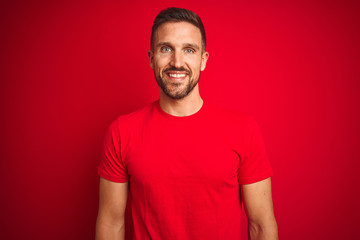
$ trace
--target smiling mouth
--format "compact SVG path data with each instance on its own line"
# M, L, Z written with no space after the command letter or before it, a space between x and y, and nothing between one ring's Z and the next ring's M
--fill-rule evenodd
M173 78L182 78L186 76L188 74L181 74L169 73L168 75Z
M181 81L185 80L185 79L189 74L187 72L183 71L173 71L169 70L171 71L167 71L166 74L170 79L171 80L177 81Z

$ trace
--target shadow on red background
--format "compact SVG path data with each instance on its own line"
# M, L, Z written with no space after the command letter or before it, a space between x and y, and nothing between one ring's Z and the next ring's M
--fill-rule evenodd
M157 13L165 7L178 6L192 9L202 17L206 28L210 55L208 65L200 80L200 87L203 98L254 115L262 129L269 156L274 169L273 186L274 204L281 239L355 239L358 234L360 201L358 173L360 169L359 138L359 59L360 53L359 4L355 1L233 1L206 3L195 1L174 1L121 3L115 0L98 3L75 3L71 1L44 2L10 1L0 4L1 122L0 172L1 192L1 235L3 239L93 239L98 203L98 178L96 171L106 127L119 115L132 111L158 98L156 85L147 57L152 22Z

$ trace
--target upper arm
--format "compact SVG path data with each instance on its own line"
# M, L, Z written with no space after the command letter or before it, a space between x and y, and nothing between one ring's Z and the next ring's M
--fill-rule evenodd
M100 178L100 185L99 192L100 190L99 204L99 208L98 221L109 224L119 225L123 225L128 192L128 182L122 183L118 183L107 180L103 178Z
M250 223L253 223L261 225L271 222L275 221L273 206L271 190L271 178L266 179L255 183L249 184L241 185L241 190L245 208L246 214Z

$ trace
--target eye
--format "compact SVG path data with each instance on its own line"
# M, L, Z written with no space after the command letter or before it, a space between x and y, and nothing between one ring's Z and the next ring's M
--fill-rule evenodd
M185 52L188 53L193 53L196 52L192 49L185 49Z
M171 50L172 49L166 46L162 46L164 47L161 47L160 51L161 49L161 52L167 53L165 52L170 52Z

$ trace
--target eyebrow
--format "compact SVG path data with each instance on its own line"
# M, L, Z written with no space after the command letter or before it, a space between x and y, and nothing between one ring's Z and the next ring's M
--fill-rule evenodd
M191 47L198 50L201 48L196 44L190 43L186 43L182 45L185 47ZM171 46L173 45L169 42L161 42L156 45L157 47L166 45Z

